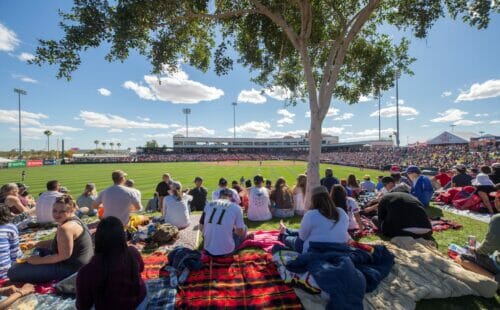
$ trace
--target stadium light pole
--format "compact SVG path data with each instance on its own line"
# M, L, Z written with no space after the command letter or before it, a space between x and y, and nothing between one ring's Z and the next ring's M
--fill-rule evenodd
M18 94L18 109L19 129L19 153L18 158L21 159L22 157L22 143L21 124L21 95L27 95L27 93L25 90L18 88L14 88L14 92Z
M396 100L396 119L397 123L396 134L396 143L397 147L400 147L400 137L399 118L399 99L398 84L398 80L400 77L400 73L399 69L396 69L395 74L395 80Z
M188 115L191 114L191 109L189 108L183 108L182 111L183 114L185 114L186 122L186 139L188 136Z
M237 138L236 137L236 133L235 129L236 125L235 115L236 115L235 111L236 111L237 102L232 102L233 110L233 139Z

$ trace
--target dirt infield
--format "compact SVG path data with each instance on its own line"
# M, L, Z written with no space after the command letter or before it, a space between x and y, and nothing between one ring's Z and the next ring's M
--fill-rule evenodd
M205 162L202 164L209 166L233 167L237 166L256 167L274 167L297 166L304 166L306 163L302 161L290 161L274 160L272 161L231 161L209 162Z

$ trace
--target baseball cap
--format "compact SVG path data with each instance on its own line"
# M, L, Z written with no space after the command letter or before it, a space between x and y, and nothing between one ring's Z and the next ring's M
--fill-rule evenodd
M406 174L413 173L421 174L421 170L416 166L412 165L410 167L409 165L405 171Z
M400 167L395 165L393 166L392 167L391 165L390 172L400 172Z
M224 178L220 178L218 183L220 187L221 186L226 186L227 184L227 180Z
M59 190L60 193L69 193L69 191L67 187L61 186Z
M364 177L364 180L369 180L370 179L370 175L366 174Z

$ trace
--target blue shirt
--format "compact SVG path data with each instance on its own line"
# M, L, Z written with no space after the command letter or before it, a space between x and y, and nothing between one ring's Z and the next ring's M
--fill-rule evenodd
M382 182L378 182L376 186L376 190L379 191L384 187L384 184Z
M330 192L331 192L332 187L337 184L340 184L339 180L337 178L333 177L325 177L320 180L320 183L321 185L326 187L329 193Z
M411 189L411 194L417 198L425 207L428 207L434 191L430 180L428 177L422 175L417 178L415 182L413 182L413 185Z
M8 224L0 225L0 279L6 278L8 269L12 266L10 265L15 262L18 257L21 257L21 253L19 247L19 241L18 230L16 226L10 223Z

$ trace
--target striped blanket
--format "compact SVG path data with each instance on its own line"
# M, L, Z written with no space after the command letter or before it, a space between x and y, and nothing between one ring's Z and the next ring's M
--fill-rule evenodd
M230 309L302 309L302 305L293 289L282 281L278 272L272 261L272 255L265 253L242 253L233 257L217 258L212 258L205 264L204 268L198 271L192 271L184 284L178 287L178 293L176 299L176 309L205 309L210 308L215 309L219 308Z

